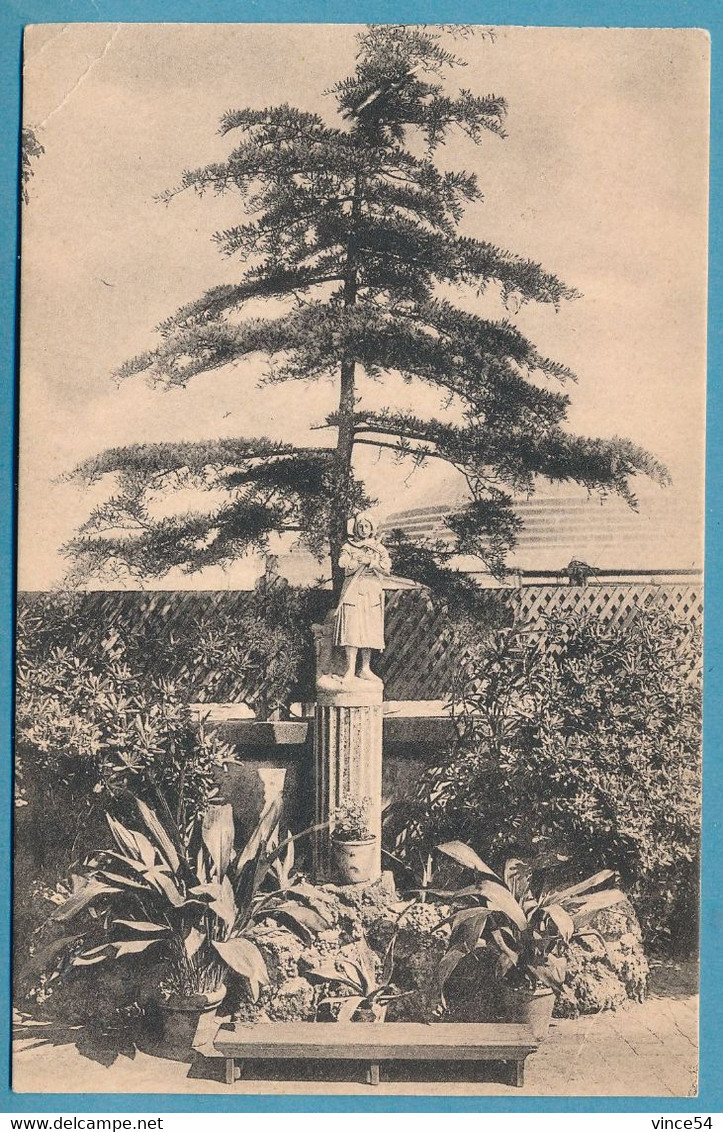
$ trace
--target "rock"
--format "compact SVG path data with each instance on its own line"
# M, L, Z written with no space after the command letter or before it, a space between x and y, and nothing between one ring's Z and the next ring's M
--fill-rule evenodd
M263 954L269 976L269 986L262 987L257 1004L249 1002L247 992L235 1008L234 1017L245 1021L333 1020L339 1007L321 1003L323 999L353 994L350 988L312 975L321 966L343 972L339 960L359 960L365 945L378 979L391 940L395 938L393 988L398 997L389 1002L388 1021L490 1021L497 1007L493 974L476 956L464 961L448 985L446 1010L442 1004L437 974L451 930L446 922L452 909L445 904L402 901L384 885L379 883L367 886L320 886L314 894L331 926L306 943L292 931L269 920L257 926L251 934ZM560 999L556 1009L559 1016L593 1012L622 1005L627 999L644 996L648 971L639 924L631 905L626 904L598 913L589 928L597 933L574 942L571 950L567 984L575 1000L574 1005Z
M321 966L334 968L342 974L339 959L359 960L363 949L370 957L378 979L381 974L383 961L390 943L396 933L394 989L400 996L389 1004L388 1020L426 1021L432 1017L440 1002L437 969L450 928L441 926L450 909L445 906L402 901L386 882L367 886L320 886L316 893L331 927L315 936L311 942L304 942L291 930L270 921L258 925L251 934L262 953L269 976L269 985L262 988L257 1003L250 1003L247 993L234 1007L234 1018L245 1021L280 1020L313 1021L319 1019L321 1001L328 997L344 997L353 992L339 984L314 977L312 972ZM338 1008L325 1005L320 1014L333 1018Z
M574 997L575 1005L560 998L555 1009L556 1016L574 1016L618 1007L631 999L640 1001L645 995L649 970L643 948L642 933L633 906L627 901L617 906L597 913L590 922L590 930L599 933L599 938L593 934L574 941L571 947L566 985Z
M286 980L279 985L268 1007L268 1016L270 1021L313 1021L317 1013L315 988L302 975Z

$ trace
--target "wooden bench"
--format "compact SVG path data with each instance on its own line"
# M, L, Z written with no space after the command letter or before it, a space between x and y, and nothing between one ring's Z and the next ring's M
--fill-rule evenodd
M438 1023L430 1024L404 1023L353 1023L221 1023L211 1044L216 1056L222 1056L226 1062L226 1082L230 1085L241 1078L243 1059L259 1059L350 1060L367 1062L367 1084L378 1085L380 1078L380 1062L387 1060L499 1061L511 1064L511 1084L520 1087L524 1084L525 1058L537 1049L538 1043L526 1026L507 1024Z

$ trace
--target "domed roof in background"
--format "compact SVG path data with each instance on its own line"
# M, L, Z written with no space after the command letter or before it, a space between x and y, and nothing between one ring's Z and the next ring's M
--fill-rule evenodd
M543 485L533 496L516 499L515 510L523 524L517 538L517 545L508 556L509 569L528 572L559 570L575 557L604 572L615 570L672 571L700 568L701 561L682 550L682 527L687 535L687 546L696 545L695 526L699 516L681 513L674 492L662 489L648 490L641 496L637 512L616 495L603 500L574 485ZM423 505L389 513L379 525L383 537L397 527L416 542L450 538L445 518L466 502L466 495L456 491L439 498L430 498ZM480 570L479 559L463 559L457 564L462 568ZM693 541L688 530L692 520Z

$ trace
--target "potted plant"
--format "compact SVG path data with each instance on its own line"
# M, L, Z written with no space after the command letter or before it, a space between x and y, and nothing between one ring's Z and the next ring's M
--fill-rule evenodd
M132 828L110 815L106 815L116 848L95 854L83 875L76 878L74 891L50 918L61 924L82 919L68 963L73 968L147 954L158 959L162 975L159 984L159 1004L166 1023L166 1036L183 1045L201 1013L218 1005L223 998L229 971L241 977L253 1002L268 979L264 958L252 937L253 925L270 918L295 931L305 942L329 924L309 902L307 886L296 884L291 875L294 841L310 831L279 841L280 804L275 800L267 807L246 844L237 849L232 806L212 805L183 833L167 813L163 820L140 799L132 798L141 828Z
M395 935L390 942L384 956L380 976L376 975L374 959L365 941L356 944L353 952L348 948L342 948L335 965L323 964L308 971L309 976L331 983L335 983L351 992L343 996L326 996L320 1000L318 1006L339 1006L335 1021L342 1022L356 1021L372 1023L384 1021L389 1003L409 992L399 992L393 985Z
M375 879L378 846L376 838L369 828L368 815L371 800L367 798L356 799L348 795L336 810L332 832L332 861L335 880L341 884L355 884L368 883Z
M450 918L452 931L440 967L440 985L443 996L446 981L465 957L485 951L492 956L499 985L501 1006L505 1020L527 1025L539 1040L547 1033L557 995L570 996L565 984L569 948L572 940L589 934L601 938L588 924L595 913L626 899L621 889L605 887L614 877L612 870L603 870L581 882L559 889L550 886L545 879L553 862L559 864L561 859L549 854L530 862L508 859L501 877L482 861L472 849L459 841L438 846L439 851L475 874L473 883L452 891L437 894L462 905Z

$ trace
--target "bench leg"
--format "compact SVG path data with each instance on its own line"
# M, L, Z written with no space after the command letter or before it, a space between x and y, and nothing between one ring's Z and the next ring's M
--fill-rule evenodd
M227 1058L225 1062L225 1068L226 1084L230 1086L241 1079L243 1062L237 1063L234 1058Z
M522 1060L518 1060L513 1063L512 1084L516 1087L524 1087L524 1075L525 1063L523 1058Z
M367 1071L367 1083L372 1086L378 1086L380 1082L380 1067L378 1062L373 1062L369 1064Z

